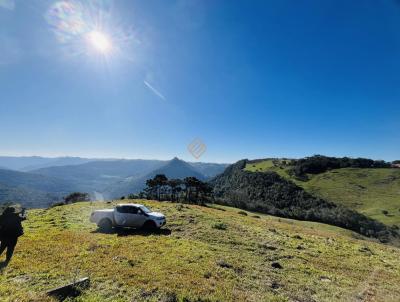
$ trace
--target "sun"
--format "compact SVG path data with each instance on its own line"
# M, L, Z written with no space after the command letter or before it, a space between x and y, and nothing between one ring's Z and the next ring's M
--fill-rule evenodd
M105 33L95 30L90 32L89 32L87 36L87 39L91 47L95 49L97 51L103 54L107 54L111 52L112 48L112 43L110 39Z

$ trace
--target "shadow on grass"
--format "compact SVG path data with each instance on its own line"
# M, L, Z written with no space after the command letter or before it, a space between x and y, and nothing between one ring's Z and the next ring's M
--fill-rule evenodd
M8 266L9 262L5 261L1 261L3 262L0 262L0 274L2 273L4 269Z
M162 229L148 230L142 229L122 228L113 228L112 230L107 232L102 230L98 229L92 232L92 233L113 234L117 234L117 236L137 236L135 235L144 236L154 235L159 236L167 236L171 234L172 233L170 229Z

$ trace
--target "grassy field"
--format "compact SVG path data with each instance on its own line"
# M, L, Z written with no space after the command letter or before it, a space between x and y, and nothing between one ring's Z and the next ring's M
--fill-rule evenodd
M388 168L376 169L367 169L349 168L332 170L321 174L313 175L308 175L310 180L306 181L300 181L293 178L287 173L287 168L274 165L271 159L255 163L250 163L246 166L246 170L263 172L268 171L274 171L278 173L282 176L293 181L298 185L315 195L331 201L345 205L362 213L372 218L382 222L388 225L398 225L400 228L400 169L392 169Z
M110 208L116 203L90 202L30 211L28 220L24 222L25 234L19 241L13 260L0 276L0 301L52 301L43 294L46 290L85 276L91 277L91 286L77 301L287 301L397 301L400 296L400 249L368 241L349 231L317 223L302 222L246 212L233 208L217 206L207 207L145 201L139 201L166 214L168 223L160 233L148 234L137 231L128 231L112 234L104 234L96 231L96 226L87 221L92 210L100 208Z
M256 162L252 163L248 163L245 168L245 170L253 172L260 172L273 171L286 178L290 178L290 176L287 172L287 168L283 167L282 162L282 160L276 159L277 160L270 159L266 159L268 160L263 160Z

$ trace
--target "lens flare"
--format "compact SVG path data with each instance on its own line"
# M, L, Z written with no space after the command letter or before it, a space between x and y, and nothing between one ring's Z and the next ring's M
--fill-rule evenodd
M84 10L82 6L79 2L62 1L56 3L52 5L45 16L47 21L51 26L59 42L64 43L70 42L78 37L88 30L87 26L89 25L85 21Z
M46 13L45 18L54 33L57 40L63 47L61 48L66 55L79 56L84 55L94 59L98 59L104 62L109 63L111 59L115 60L117 57L121 57L130 59L132 50L132 44L136 42L132 33L131 27L127 30L115 14L110 1L90 0L83 1L73 0L64 0L56 2L50 6Z

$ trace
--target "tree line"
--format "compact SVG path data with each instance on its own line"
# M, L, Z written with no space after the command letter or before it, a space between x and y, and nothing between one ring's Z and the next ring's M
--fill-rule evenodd
M198 204L203 204L212 201L212 187L207 183L200 180L195 177L187 177L183 179L169 179L163 174L159 174L146 181L146 187L138 196L134 195L129 195L128 198L134 198L136 197L150 199L154 199L159 201L168 200L178 202L182 202Z
M290 171L293 175L299 177L303 177L307 174L316 174L323 173L327 171L332 169L349 168L387 168L391 167L391 164L382 160L375 160L364 158L354 158L344 157L342 158L330 157L319 155L315 155L313 156L304 158L296 160L292 160L289 164L294 167Z

